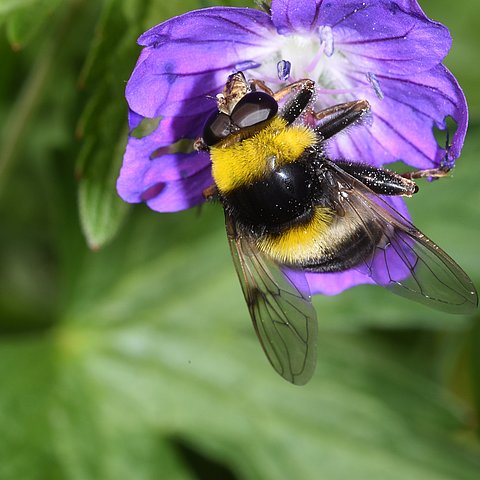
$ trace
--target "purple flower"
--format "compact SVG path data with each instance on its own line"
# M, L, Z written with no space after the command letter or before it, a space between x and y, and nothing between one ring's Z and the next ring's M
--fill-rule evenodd
M453 165L461 150L467 127L467 107L463 93L454 77L442 63L451 45L450 33L444 26L427 18L415 0L367 0L362 2L338 0L272 0L271 15L255 9L216 7L193 11L171 19L147 31L137 40L143 49L126 88L131 132L117 186L120 195L127 203L146 202L149 207L160 212L178 211L204 202L202 191L213 183L209 155L179 148L201 135L205 118L216 108L215 95L221 92L227 78L232 72L242 70L247 77L263 80L273 90L300 78L311 78L317 85L316 109L361 98L369 100L372 110L370 121L349 130L348 135L339 135L330 141L328 148L331 158L344 158L377 166L400 160L411 166L424 169L437 167L444 162ZM355 270L336 274L307 274L312 293L334 294L358 283L372 283L371 278ZM458 126L446 151L433 136L433 127L446 129L446 117L452 117ZM148 119L157 119L159 125L145 137L138 134ZM408 217L405 205L400 198L386 199L403 215Z

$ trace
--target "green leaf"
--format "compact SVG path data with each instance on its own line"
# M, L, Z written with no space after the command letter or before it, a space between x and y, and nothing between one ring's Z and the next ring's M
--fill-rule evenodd
M2 387L0 398L0 421L2 425L2 437L0 441L0 478L9 479L21 478L40 479L52 479L61 478L59 464L48 443L52 438L50 419L44 414L51 409L52 389L55 382L55 361L49 339L45 338L36 339L12 338L8 342L3 339L0 345L0 375L7 381Z
M127 132L125 126L123 131L113 127L118 120L118 107L105 106L105 110L96 112L96 120L98 128L95 136L85 140L78 160L80 164L89 164L88 169L81 173L81 179L79 185L79 207L81 224L90 249L96 250L100 248L114 237L123 221L128 207L117 195L115 186L123 155ZM120 140L115 143L111 143L115 133L119 134Z
M79 135L84 139L77 163L77 174L80 179L79 192L79 204L81 224L88 244L92 249L98 249L107 243L114 237L123 221L127 210L126 206L117 196L115 185L120 168L127 137L127 110L124 95L124 80L128 78L136 54L135 39L138 34L138 24L141 20L145 6L137 7L135 12L130 11L129 16L125 16L121 1L109 0L104 4L90 51L81 74L80 83L87 90L88 98L78 129ZM120 63L117 58L123 58Z
M36 342L24 337L2 339L0 350L2 432L0 451L8 455L5 479L21 478L16 474L36 467L36 478L47 478L53 472L62 472L61 478L191 478L175 447L177 439L204 456L226 465L241 479L343 478L449 480L453 478L477 479L480 462L478 443L459 439L472 431L468 421L470 411L424 372L424 366L436 362L429 351L419 356L416 363L403 361L411 345L391 346L376 335L322 333L317 371L311 383L299 389L282 380L270 367L255 337L228 252L220 207L206 208L200 218L194 211L171 216L142 215L139 208L116 242L99 252L87 255L77 279L75 293L63 311L59 325ZM24 441L28 448L18 450Z
M110 398L102 398L99 388L89 380L83 364L72 355L72 350L78 347L79 338L58 336L23 342L3 342L0 346L0 373L3 378L8 378L0 396L0 419L2 423L2 438L0 442L0 477L5 480L22 478L35 480L80 479L156 478L160 471L168 479L188 480L192 477L171 445L152 432L146 435L140 430L123 427L117 422L111 422L108 404L101 405L103 400L108 402Z
M37 2L41 2L44 0L3 0L0 6L0 19L7 18L8 15L22 8L30 7L34 6Z
M49 22L51 23L53 14L62 4L61 0L28 0L12 2L7 0L4 4L0 5L0 22L2 17L7 20L7 36L10 42L15 49L23 47L33 39L40 32L44 29Z

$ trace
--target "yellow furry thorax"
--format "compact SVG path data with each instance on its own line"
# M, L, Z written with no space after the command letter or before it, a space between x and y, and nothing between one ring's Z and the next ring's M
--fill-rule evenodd
M317 137L314 131L306 125L287 125L286 121L279 117L275 117L263 128L248 138L241 139L237 142L224 142L210 148L210 153L212 164L212 173L217 187L223 194L261 179L275 168L296 161L307 148L314 145L317 141Z

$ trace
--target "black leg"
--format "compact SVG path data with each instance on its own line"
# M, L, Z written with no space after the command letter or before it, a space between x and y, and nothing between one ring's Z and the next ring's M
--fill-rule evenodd
M294 97L286 102L282 110L281 117L285 119L289 125L292 123L304 113L314 97L315 89L313 81L309 80L303 80L291 85L295 87L300 87Z
M369 188L375 193L381 195L392 195L411 196L418 191L418 187L414 181L394 172L385 169L379 168L364 164L349 162L342 160L333 162L346 172L361 182Z
M331 137L359 121L369 112L370 108L368 101L364 100L355 101L339 104L315 113L314 117L321 122L314 128L316 132L321 135L324 140L331 138Z
M288 85L276 92L273 92L262 80L250 80L250 84L253 89L259 89L264 91L273 97L278 102L290 95L294 95L291 99L287 101L282 110L280 116L286 120L288 124L294 122L306 110L314 96L315 90L315 85L313 81L309 79L303 79Z

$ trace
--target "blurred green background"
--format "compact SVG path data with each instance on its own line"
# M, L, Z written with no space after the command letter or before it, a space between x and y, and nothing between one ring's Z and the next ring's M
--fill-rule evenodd
M442 314L394 296L375 286L358 287L334 298L315 298L321 335L317 372L309 385L299 388L284 382L269 366L255 336L229 255L220 208L214 205L171 215L153 213L144 206L127 206L117 198L114 187L126 139L126 106L122 92L140 50L134 41L144 30L172 16L210 2L145 0L0 0L0 8L0 368L0 479L102 479L383 479L480 479L479 414L480 402L480 328L477 319ZM430 16L449 26L455 42L447 63L464 87L471 110L470 128L463 154L451 178L423 186L410 204L415 223L455 258L480 285L480 199L480 121L479 0L423 0L422 6ZM249 1L222 3L251 6Z

